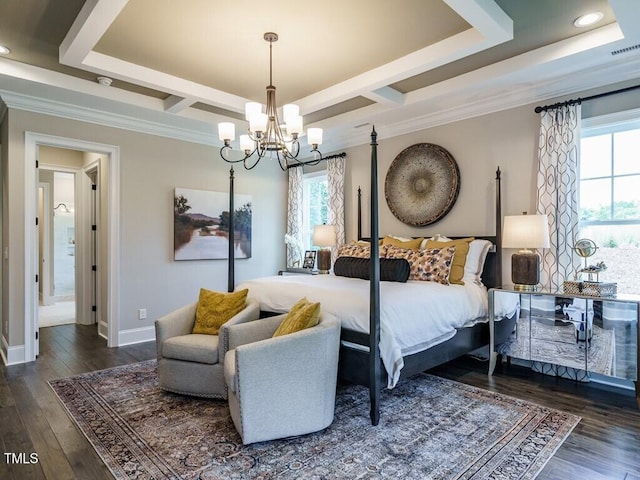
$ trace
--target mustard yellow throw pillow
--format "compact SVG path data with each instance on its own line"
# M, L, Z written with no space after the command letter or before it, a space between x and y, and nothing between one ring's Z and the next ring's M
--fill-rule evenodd
M390 245L401 248L406 249L418 250L421 244L424 239L421 237L416 239L406 240L401 240L391 236L386 235L383 239L383 245Z
M196 312L196 318L192 333L197 334L205 334L218 335L221 326L245 308L248 289L244 289L236 292L227 293L212 291L202 288L200 291Z
M320 303L310 303L305 297L296 303L291 309L272 336L276 337L296 332L317 325L319 321L320 311Z
M449 277L449 283L454 284L459 284L464 285L464 281L462 279L464 275L464 270L470 242L474 240L474 236L466 238L448 241L444 242L431 240L427 240L426 244L426 248L430 249L437 248L455 247L455 251Z

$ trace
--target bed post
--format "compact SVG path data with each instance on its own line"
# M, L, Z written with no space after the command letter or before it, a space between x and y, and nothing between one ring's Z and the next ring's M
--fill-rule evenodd
M374 127L371 134L371 216L370 223L371 227L370 250L370 324L369 347L369 379L370 401L370 416L372 425L379 425L379 406L381 386L380 381L381 377L380 372L381 367L379 347L380 331L379 255L378 208L377 146L377 134Z
M234 211L234 171L233 166L231 166L229 180L229 220L228 243L228 292L233 292L235 288L234 270L235 258L235 246Z
M501 200L501 172L499 166L496 171L496 203L495 207L496 223L495 227L496 235L496 271L495 286L499 288L502 286L502 227Z
M359 185L357 192L357 240L361 240L362 238L362 214L361 193L361 189Z

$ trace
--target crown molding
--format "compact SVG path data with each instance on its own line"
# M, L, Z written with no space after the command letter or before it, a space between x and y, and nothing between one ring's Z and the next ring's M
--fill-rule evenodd
M600 66L568 72L561 76L541 78L535 83L523 80L512 82L507 81L498 86L487 85L478 90L468 89L463 92L456 90L404 107L388 109L376 104L332 119L323 127L327 128L323 150L333 151L369 143L370 137L369 130L353 126L369 123L376 126L379 134L387 138L408 134L442 125L522 106L569 96L575 97L584 91L635 79L640 68L640 56L634 57L625 56ZM215 116L189 108L185 116L166 113L142 106L127 104L111 99L100 98L100 102L92 101L98 98L88 94L72 96L74 92L65 92L71 96L63 101L54 99L55 95L47 97L0 89L0 118L4 117L9 107L22 110L195 143L218 147L222 146L215 131ZM421 114L431 108L428 103L451 104L451 106L431 113Z
M220 147L221 143L218 139L211 124L205 122L189 121L189 125L180 125L188 123L186 118L181 122L179 117L172 115L170 121L165 122L144 118L144 112L140 112L140 116L127 115L54 100L47 98L32 96L0 89L0 97L9 109L15 109L59 117L142 133L176 139L194 143Z

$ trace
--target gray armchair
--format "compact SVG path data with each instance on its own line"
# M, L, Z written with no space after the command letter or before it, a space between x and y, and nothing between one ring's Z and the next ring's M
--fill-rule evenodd
M192 334L196 311L197 303L185 306L155 321L159 384L162 389L176 393L205 397L227 399L227 389L224 379L224 360L228 347L228 330L230 326L259 319L259 304L247 298L246 308L225 323L220 329L219 335Z
M334 315L323 311L317 326L286 335L270 338L286 315L280 315L240 325L234 325L229 328L229 350L226 355L224 372L228 390L229 407L234 424L245 444L305 434L324 429L333 422L334 415L339 348L340 324Z

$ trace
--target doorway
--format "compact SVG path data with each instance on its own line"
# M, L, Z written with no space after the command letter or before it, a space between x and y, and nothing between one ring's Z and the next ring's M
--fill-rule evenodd
M39 281L40 277L39 198L40 193L39 176L40 168L54 170L71 170L75 173L74 222L73 231L66 230L74 236L76 322L98 324L98 334L106 338L108 346L118 346L118 311L119 297L117 271L120 259L118 239L120 234L119 193L119 147L79 140L26 132L25 139L25 190L26 194L25 215L25 244L32 246L31 253L25 256L25 316L24 331L25 335L24 362L34 361L38 354L38 335L40 292ZM40 163L39 157L43 148L66 149L81 152L84 157L82 168L67 165L62 168L60 161L53 164ZM97 233L92 223L92 213L103 219L103 224ZM93 189L91 183L98 179L97 189ZM36 228L29 227L36 217ZM95 246L92 259L91 245ZM93 290L85 286L94 284ZM100 268L96 271L96 261Z
M76 213L76 195L78 170L53 166L55 167L40 167L38 176L39 184L38 191L39 291L38 327L46 327L74 323L78 320L76 297L77 289L88 288L92 289L93 285L76 285L76 237L75 233L78 223ZM60 155L73 156L73 152L59 150ZM41 152L40 158L47 157L51 151ZM79 228L86 228L83 224Z

